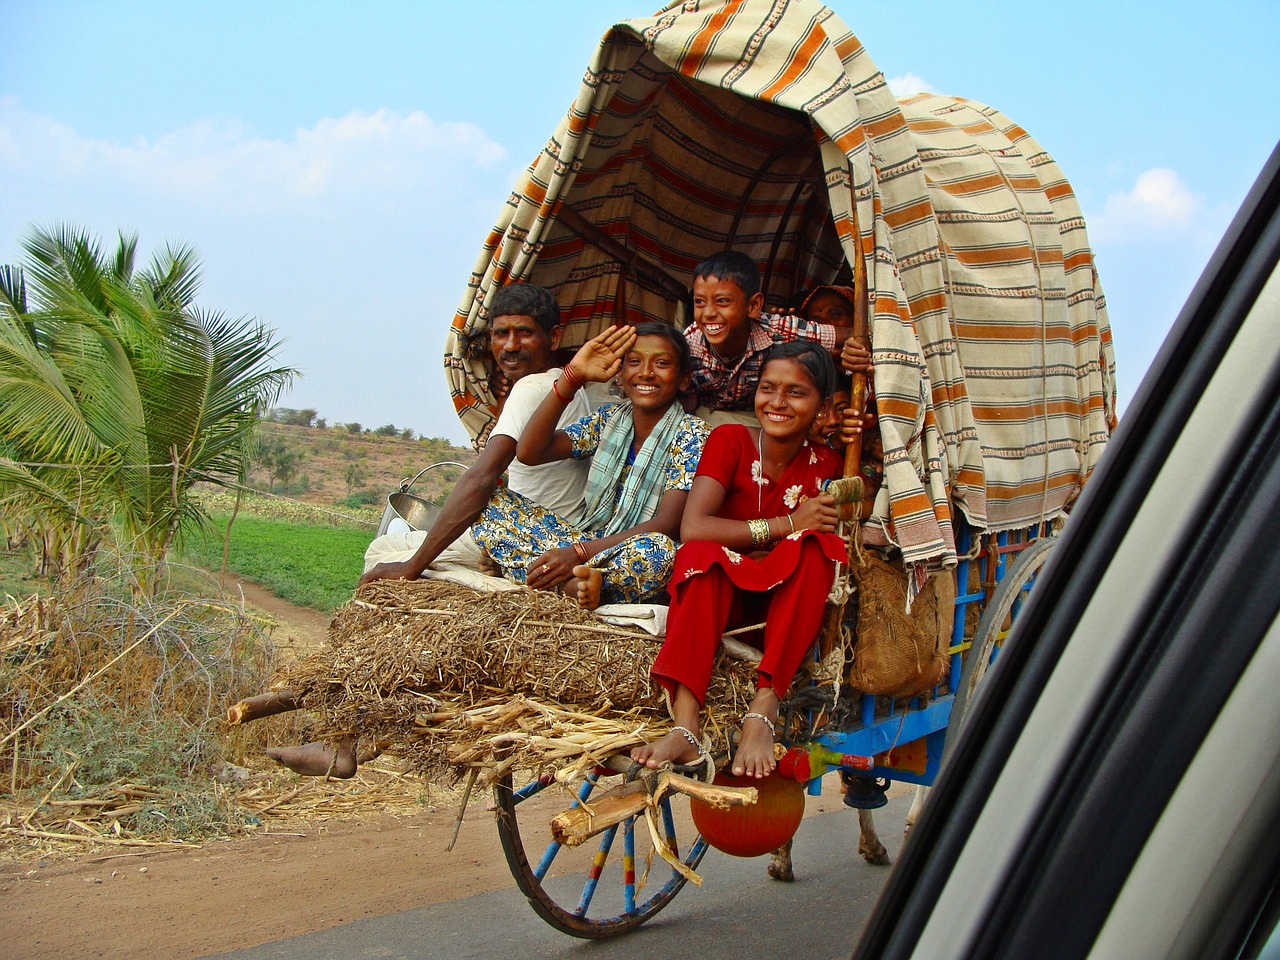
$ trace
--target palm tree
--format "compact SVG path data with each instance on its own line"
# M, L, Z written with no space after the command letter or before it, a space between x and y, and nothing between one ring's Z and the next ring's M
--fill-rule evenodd
M271 365L279 344L273 331L249 317L233 320L195 307L200 268L191 247L166 248L142 269L136 267L137 237L120 235L116 250L108 257L86 232L66 227L32 231L23 245L29 261L20 269L0 268L0 518L8 527L25 526L42 538L42 563L55 573L68 576L84 568L101 542L110 538L121 552L134 558L140 587L151 590L153 573L181 531L208 519L189 492L196 481L231 486L244 478L254 426L296 374L293 369Z

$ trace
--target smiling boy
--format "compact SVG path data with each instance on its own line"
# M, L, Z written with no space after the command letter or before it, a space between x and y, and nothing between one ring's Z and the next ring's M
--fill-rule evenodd
M870 356L866 348L852 342L845 346L852 328L812 322L793 316L764 313L759 271L753 259L738 251L721 251L696 266L692 293L694 328L686 331L694 366L692 384L699 405L714 410L751 410L763 355L772 344L798 339L815 341L836 355L846 370L870 371Z

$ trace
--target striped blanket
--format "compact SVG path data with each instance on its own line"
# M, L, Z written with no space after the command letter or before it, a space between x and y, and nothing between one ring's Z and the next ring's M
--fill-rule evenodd
M481 252L449 332L445 362L457 412L479 443L495 420L485 352L486 305L502 283L524 279L555 289L567 323L564 344L579 344L615 320L687 322L683 296L697 262L722 248L742 249L761 264L768 304L779 303L816 284L865 278L889 502L888 517L867 526L867 540L898 543L908 563L954 559L953 510L959 508L977 529L1003 530L1058 516L1083 487L1114 425L1114 364L1106 311L1080 211L1069 185L1051 157L1007 116L973 101L930 94L897 101L860 42L831 10L811 0L686 0L647 18L619 22L602 38L573 106L508 201Z

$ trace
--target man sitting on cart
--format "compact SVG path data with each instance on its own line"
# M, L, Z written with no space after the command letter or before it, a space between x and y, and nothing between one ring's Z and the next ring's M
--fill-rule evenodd
M429 531L402 536L381 537L372 544L366 558L388 552L404 545L412 537L419 543L409 558L377 563L364 573L358 585L382 579L418 579L446 548L466 534L490 502L505 472L508 486L531 500L578 521L583 510L588 461L567 460L530 467L515 461L517 443L523 429L563 371L552 363L561 333L559 305L546 288L518 282L499 290L490 306L490 346L495 364L512 385L498 420L476 462L459 479ZM334 745L318 741L296 746L269 748L266 754L299 775L351 778L357 769L357 746L355 737L344 737ZM566 405L558 424L565 427L591 411L585 392L577 388Z
M524 428L563 371L552 360L561 335L559 304L547 289L527 283L513 283L499 290L490 306L489 338L494 364L511 386L498 419L476 461L459 479L429 531L385 536L374 540L366 554L367 567L359 585L381 579L416 579L453 544L447 559L478 568L479 552L468 529L490 502L505 472L508 488L574 523L582 518L588 463L578 459L533 466L515 460L518 440ZM583 389L572 391L557 425L564 427L590 412L591 406Z

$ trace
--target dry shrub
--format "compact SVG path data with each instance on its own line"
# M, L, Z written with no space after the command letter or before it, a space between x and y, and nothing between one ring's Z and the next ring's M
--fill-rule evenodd
M224 704L259 688L275 666L273 648L259 624L231 604L190 598L139 598L118 587L115 578L85 578L55 598L7 599L0 617L0 790L29 805L22 828L50 830L70 818L108 830L116 837L185 838L227 834L244 820L223 788L209 773L210 764L251 751L264 735L289 734L296 724L236 732L229 742L222 742Z

